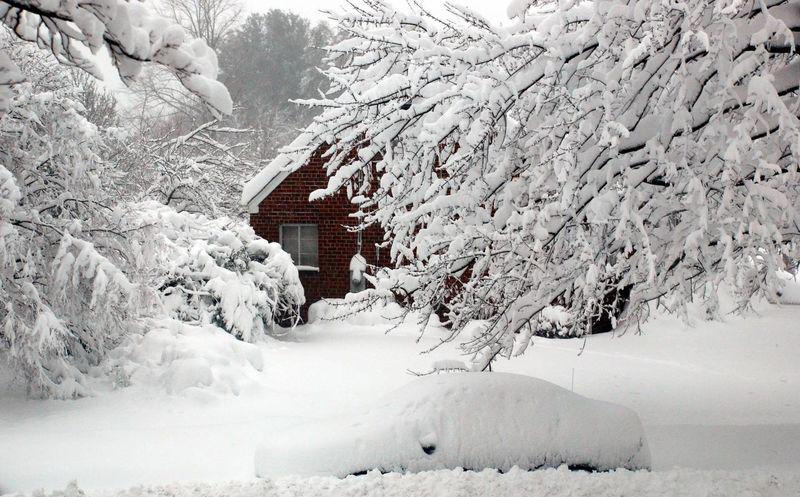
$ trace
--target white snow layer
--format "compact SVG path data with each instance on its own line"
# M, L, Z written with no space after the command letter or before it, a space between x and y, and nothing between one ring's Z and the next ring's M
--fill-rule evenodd
M355 294L349 294L345 299L326 299L318 301L310 305L308 313L308 323L318 323L322 321L335 321L360 326L372 326L396 323L404 314L404 310L399 304L390 301L373 303L369 306Z
M514 467L529 469L566 465L600 470L650 468L650 454L640 421L634 412L624 407L583 397L551 383L527 376L504 373L458 373L422 377L389 394L364 413L301 425L266 440L255 453L256 475L263 477L292 475L311 476L345 476L377 469L383 472L396 472L462 468L475 469L494 468L507 471Z
M170 319L161 319L153 322L153 328L144 335L131 335L114 351L102 367L112 370L112 377L117 377L117 388L132 385L158 385L170 394L184 393L191 394L201 390L222 394L238 394L264 367L262 352L256 345L242 341L212 325L197 326Z
M409 325L412 334L419 334L418 326L423 318L419 312L409 312L390 297L374 298L370 296L369 292L348 293L343 299L327 298L311 304L308 311L308 323L322 324L322 322L329 322L326 324L342 324L365 327L377 327L387 325ZM429 326L441 326L437 315L433 314L428 319Z
M677 497L681 496L704 497L726 496L731 497L792 497L800 495L800 474L783 472L757 471L725 472L678 469L656 472L618 470L604 473L569 472L564 467L531 472L515 468L503 474L490 469L479 472L466 472L459 470L444 470L402 474L394 473L384 475L372 471L364 476L338 479L331 477L301 478L297 477L224 483L176 484L160 486L138 486L121 492L103 491L83 492L77 484L70 484L64 491L28 494L34 497L290 497L397 497L420 496L453 497L576 497L580 496L603 497Z
M337 479L316 477L254 482L253 456L260 441L278 436L298 423L329 418L367 409L377 398L412 381L408 370L423 373L455 359L466 360L451 342L423 355L448 335L448 330L432 327L421 338L416 323L358 325L379 318L353 316L344 321L323 321L299 327L282 340L266 339L250 345L235 341L227 332L208 326L154 324L152 338L129 341L109 365L121 367L121 384L113 390L105 374L88 376L95 395L75 401L28 400L22 387L11 382L8 370L0 363L0 493L60 489L75 478L87 495L150 496L329 496L367 495L508 496L524 495L573 496L799 496L800 475L800 368L798 363L800 306L763 304L745 317L729 312L737 302L724 299L718 321L705 321L706 309L694 305L690 325L676 317L657 314L636 333L594 335L581 339L536 339L524 356L496 362L493 369L541 378L585 396L626 406L637 412L645 428L654 472L617 472L592 475L551 471L506 474L439 471L416 474ZM215 377L211 385L178 382L181 360L202 361ZM171 485L178 481L209 484Z

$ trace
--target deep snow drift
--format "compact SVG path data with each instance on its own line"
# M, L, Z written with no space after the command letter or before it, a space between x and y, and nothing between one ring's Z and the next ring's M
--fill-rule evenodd
M417 472L426 470L465 468L476 470L491 468L508 471L515 466L524 469L567 466L604 471L618 468L635 469L650 468L650 455L640 421L634 412L621 406L585 398L548 382L525 376L505 373L453 373L420 378L386 395L366 412L300 425L267 439L256 453L256 474L263 477L293 475L345 476L362 473L376 468L383 472Z

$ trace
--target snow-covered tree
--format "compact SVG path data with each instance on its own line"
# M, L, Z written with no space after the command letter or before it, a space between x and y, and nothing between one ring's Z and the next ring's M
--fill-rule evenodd
M242 24L230 34L220 48L221 79L229 89L235 103L234 122L237 126L254 130L251 151L253 158L270 161L281 147L289 143L296 135L298 129L304 128L319 111L293 104L290 99L315 97L325 84L325 79L318 70L325 54L321 47L330 44L334 36L327 23L314 24L300 15L274 9L263 14L255 13L248 16Z
M111 128L119 125L119 116L118 103L116 97L96 79L89 74L79 69L73 69L70 73L72 80L72 84L78 88L78 102L83 108L82 114L86 117L88 121L95 125L101 130Z
M123 0L1 0L0 5L0 20L19 38L49 51L62 63L78 67L98 77L100 73L88 53L95 54L105 48L109 52L122 80L128 82L136 78L145 63L153 62L167 68L190 91L204 101L212 112L219 114L229 114L231 110L231 99L225 87L217 81L217 57L204 41L187 37L182 27L158 16L153 16L142 2ZM6 53L0 53L0 111L5 110L11 97L9 87L24 80L24 76Z
M129 255L126 233L119 226L120 214L101 182L111 171L100 158L103 147L102 134L80 113L84 110L77 102L80 89L72 85L69 72L33 48L17 43L3 47L29 69L27 82L18 84L5 112L0 118L0 303L0 354L10 361L16 372L27 382L33 393L69 397L86 393L82 377L87 368L98 361L104 351L129 330L129 318L135 314L140 295L139 288L119 267Z
M167 17L176 21L195 37L205 40L208 45L217 51L226 37L241 22L243 7L239 0L161 0L160 12Z
M127 132L119 141L120 147L117 160L125 174L120 182L122 194L134 199L151 198L178 209L213 216L242 217L244 213L238 203L242 184L274 156L278 149L292 140L298 129L306 126L318 111L294 104L289 99L314 97L325 78L317 71L325 52L320 48L330 43L333 34L325 22L314 25L301 16L274 9L264 14L252 14L239 26L240 2L233 0L164 0L162 12L219 50L221 78L233 97L234 109L233 114L219 121L209 114L198 98L172 78L167 70L156 67L149 68L129 87L133 102L122 121Z
M395 267L377 286L384 290L406 288L414 306L445 305L455 334L475 317L490 319L481 332L465 341L481 369L495 357L524 352L537 328L551 315L572 334L589 333L592 323L610 314L613 325L625 293L631 293L622 317L629 325L644 318L651 302L679 312L691 298L702 300L713 315L718 287L725 283L734 289L743 308L759 293L775 291L782 255L796 254L800 233L798 160L800 156L800 59L797 55L800 5L796 0L726 0L679 2L664 0L515 0L509 8L510 24L501 27L469 10L449 5L446 13L428 13L418 1L408 14L378 0L364 0L333 16L347 39L329 48L330 61L347 61L328 68L329 97L307 102L325 110L285 151L299 165L321 146L327 148L328 188L312 196L317 198L346 187L361 210L363 225L378 223L388 232Z
M145 63L153 62L168 68L185 87L202 99L214 114L231 112L231 101L226 89L214 79L217 72L216 57L202 41L188 39L181 28L151 16L141 3L120 0L7 0L0 1L0 14L7 37L0 47L0 359L6 360L34 394L68 397L86 394L84 373L104 356L105 351L136 326L136 316L158 302L146 298L155 296L130 268L138 248L130 243L132 227L124 221L125 210L106 186L117 174L103 157L107 149L105 132L87 120L84 89L64 66L73 66L95 75L99 73L87 55L107 48L123 80L134 78Z
M113 159L118 166L119 175L114 186L121 198L130 201L154 199L179 211L201 213L211 217L225 216L238 217L243 212L237 201L243 183L256 167L248 158L246 153L252 137L249 131L226 126L216 119L196 126L184 133L178 130L182 123L156 116L140 116L135 119L128 119L122 131L116 134L113 143Z

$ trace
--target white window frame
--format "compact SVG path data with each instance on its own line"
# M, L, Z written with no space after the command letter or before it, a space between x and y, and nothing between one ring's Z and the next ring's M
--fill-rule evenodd
M297 228L298 244L298 251L300 248L300 228L311 226L315 227L317 231L317 245L316 249L317 255L317 266L301 265L299 263L299 257L300 253L298 252L298 261L293 261L299 271L319 271L319 225L314 223L285 223L279 225L279 243L283 249L284 245L284 228ZM289 251L290 256L292 255Z

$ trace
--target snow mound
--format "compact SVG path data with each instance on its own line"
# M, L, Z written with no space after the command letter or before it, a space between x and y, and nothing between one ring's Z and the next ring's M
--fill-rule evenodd
M116 386L121 387L132 385L158 385L168 393L175 394L201 389L223 394L239 394L248 381L252 380L264 366L262 351L255 345L240 341L216 326L210 325L202 326L192 325L169 319L163 319L154 323L154 328L142 335L132 335L121 345L113 350L109 358L102 366L116 378Z
M583 397L548 382L527 376L499 373L459 373L423 377L389 394L367 411L359 415L321 421L298 426L262 443L255 455L256 474L261 477L331 475L341 477L377 469L382 472L397 472L460 468L476 470L492 467L506 472L515 466L524 469L562 466L598 470L650 468L650 454L640 421L636 414L624 407Z
M316 323L324 321L340 321L359 326L368 326L397 323L404 313L404 309L396 302L388 301L373 303L367 306L361 298L347 298L341 299L326 299L315 302L308 309L308 323ZM356 295L349 293L348 297Z
M364 326L397 325L403 323L418 325L424 320L419 312L408 311L391 297L381 296L376 297L369 291L356 293L348 293L344 299L324 299L311 304L308 311L308 324L334 321L356 326ZM433 314L428 318L427 325L435 327L442 326L437 316Z

